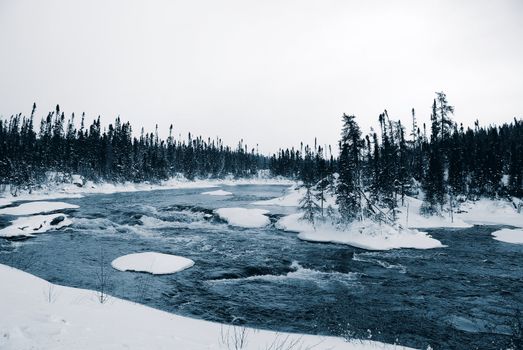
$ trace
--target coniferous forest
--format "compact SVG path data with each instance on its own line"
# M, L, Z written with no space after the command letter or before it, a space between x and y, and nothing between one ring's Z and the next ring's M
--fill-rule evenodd
M324 147L317 145L282 150L270 156L264 156L240 141L236 147L227 146L219 139L206 139L189 134L186 139L176 138L171 124L167 140L160 139L158 132L146 133L142 127L140 135L135 137L131 125L117 118L113 124L103 127L99 118L87 125L83 114L78 128L74 114L67 118L58 106L44 118L37 120L35 104L30 116L15 115L7 119L0 119L0 184L10 184L16 188L36 186L44 180L46 171L58 171L71 174L78 174L95 181L124 182L159 181L182 173L187 179L202 178L219 178L229 175L239 178L255 176L260 170L269 170L272 175L301 180L306 188L335 188L341 215L350 221L369 214L374 215L372 207L364 205L366 199L391 210L407 195L421 188L425 195L424 211L428 214L436 213L444 203L452 204L458 198L474 199L483 196L494 197L523 196L523 120L515 118L513 122L497 126L483 126L476 122L474 126L457 125L452 119L454 107L450 105L445 94L440 91L433 102L429 125L418 123L414 108L411 117L412 122L409 126L390 119L386 110L378 116L379 129L363 136L354 116L344 114L341 136L336 157L331 146Z

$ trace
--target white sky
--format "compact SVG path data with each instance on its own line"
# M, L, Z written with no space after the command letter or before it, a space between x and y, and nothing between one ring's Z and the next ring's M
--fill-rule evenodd
M0 0L0 115L7 116L21 112L29 115L33 100L37 104L40 117L59 103L66 114L86 112L89 121L100 114L104 123L109 123L118 115L131 122L137 132L141 125L152 131L156 123L166 131L171 123L184 137L188 131L210 137L220 136L232 146L242 137L251 147L259 143L261 151L272 152L279 148L313 142L315 135L321 143L337 144L342 113L354 114L365 132L377 124L377 116L386 108L390 116L410 123L410 109L415 107L420 121L428 121L434 92L443 90L456 108L456 120L470 126L477 117L482 124L506 122L523 115L523 0L360 1L250 0L125 1L92 0L78 1Z

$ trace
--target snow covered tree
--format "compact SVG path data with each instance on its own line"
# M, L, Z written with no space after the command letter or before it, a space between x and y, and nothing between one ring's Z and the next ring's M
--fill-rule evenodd
M320 210L319 206L315 200L315 195L313 192L312 183L308 183L304 184L305 192L304 197L300 201L300 208L303 212L303 219L307 221L313 225L315 223L315 219Z
M342 220L346 223L363 219L361 199L362 194L360 154L362 147L361 132L359 127L355 120L355 116L343 114L343 126L340 144L339 173L338 183L336 197L336 201L339 206L339 210Z

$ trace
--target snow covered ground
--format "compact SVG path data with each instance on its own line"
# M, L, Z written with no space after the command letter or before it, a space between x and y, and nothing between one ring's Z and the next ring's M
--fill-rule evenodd
M433 238L426 233L413 229L405 229L401 230L386 224L380 224L370 221L355 222L342 229L338 229L334 226L328 223L317 223L315 227L311 224L301 219L303 214L292 214L282 218L275 224L279 228L288 231L298 232L298 238L306 241L317 242L324 242L345 244L364 249L371 250L386 250L402 248L428 249L444 247L441 242Z
M285 195L275 198L267 200L257 201L250 204L256 205L263 206L271 206L294 207L299 207L301 199L305 196L306 189L295 184L288 189L287 188ZM324 207L331 206L334 208L336 208L335 198L326 194L325 197Z
M120 271L127 271L146 272L157 275L160 274L172 274L184 270L193 266L195 261L187 258L174 255L152 252L144 252L140 253L129 254L119 257L112 261L111 265L116 269Z
M62 202L35 201L35 202L24 203L20 205L15 207L11 207L0 209L0 215L12 215L16 216L31 215L42 213L46 213L66 209L76 209L80 206Z
M221 190L214 190L216 191L210 191L200 193L203 195L222 196L228 196L232 195L232 193L227 191Z
M210 322L182 317L116 298L109 298L103 305L99 302L95 291L58 286L16 269L0 264L0 309L2 313L0 320L0 348L5 350L38 349L75 350L92 349L178 349L189 350L212 349L223 350L234 349L233 341L243 334L246 340L244 350L260 350L272 348L280 349L289 349L289 344L296 343L293 348L323 350L331 349L350 350L392 349L400 350L408 348L366 340L347 341L341 338L282 333L229 326Z
M0 230L0 237L8 238L19 237L32 237L34 234L46 232L52 230L56 230L71 225L72 221L64 214L57 213L59 214L41 215L37 215L25 217L20 217L11 222L11 225Z
M495 240L496 240L508 243L519 244L523 244L523 229L504 229L493 232L492 234Z
M231 225L246 228L257 228L264 227L270 224L270 219L264 215L270 212L268 210L258 209L234 208L221 208L214 211L222 219L226 221Z

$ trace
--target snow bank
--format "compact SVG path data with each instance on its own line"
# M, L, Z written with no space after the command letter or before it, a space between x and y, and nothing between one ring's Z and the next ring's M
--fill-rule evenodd
M405 205L398 208L398 222L405 227L414 228L464 228L471 227L475 224L484 225L509 225L517 227L523 227L523 213L519 213L509 201L501 200L482 199L477 201L468 201L461 204L458 208L454 208L454 212L452 216L448 210L441 216L434 216L426 217L419 212L422 204L421 200L407 196L405 199Z
M12 204L18 201L31 201L50 200L54 199L75 198L82 198L83 195L76 193L52 193L46 192L38 193L40 192L36 192L29 194L23 194L19 196L15 196L9 195L4 197L0 197L0 207L4 207Z
M426 233L415 230L407 229L399 230L387 224L379 224L371 221L355 222L341 230L330 224L317 224L315 228L310 224L302 220L302 214L292 214L279 220L276 226L281 229L289 231L299 232L298 237L303 240L313 242L336 243L349 245L368 250L386 250L403 248L428 249L444 247L441 242L433 238Z
M40 201L34 202L24 203L20 205L15 207L11 207L0 209L0 214L20 216L25 215L30 215L49 212L66 209L74 209L79 208L79 206L63 202L56 202Z
M72 221L63 214L52 214L50 215L38 215L27 217L20 217L13 221L10 226L7 227L0 230L0 237L10 238L11 237L32 237L34 234L46 232L52 230L56 230L71 225Z
M232 193L227 191L221 190L217 190L213 191L209 191L201 193L203 195L221 196L227 196L232 195Z
M112 261L111 265L116 269L120 271L127 271L146 272L157 275L160 274L172 274L186 269L193 266L195 262L190 259L174 255L158 253L156 252L144 252L142 253L129 254L120 257Z
M267 200L258 201L251 204L255 205L272 206L297 207L300 205L300 200L304 197L305 191L303 188L297 188L296 186L292 186L286 191L287 193L283 196Z
M457 214L457 216L468 223L475 224L498 225L508 225L518 227L523 227L523 212L518 213L510 201L502 200L482 199L474 202L466 202L459 207L464 212Z
M19 270L0 264L0 309L2 313L0 320L0 348L5 350L26 349L86 350L91 349L170 349L197 350L209 349L226 350L227 346L221 340L223 335L231 340L240 329L205 321L182 317L116 298L111 298L104 304L98 303L96 292L92 291L55 285ZM298 342L297 348L355 350L388 349L408 349L399 346L364 340L347 341L341 338L281 333L246 328L247 344L245 350L267 349L273 343L287 339Z
M501 229L503 230L499 230L492 233L494 239L500 241L508 243L521 244L523 244L523 229Z
M215 210L215 213L222 219L227 221L230 225L242 227L247 228L257 228L267 226L270 222L269 218L263 214L266 214L270 212L268 210L258 209L234 208L222 208Z
M406 196L404 205L397 208L398 219L398 223L409 228L438 228L442 227L449 228L465 228L472 227L473 225L464 221L455 213L453 214L453 218L447 213L441 216L434 215L432 216L425 216L421 214L421 208L423 201L413 197Z

